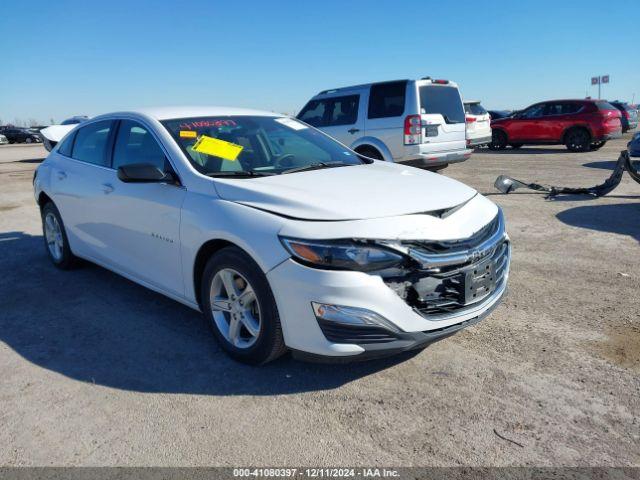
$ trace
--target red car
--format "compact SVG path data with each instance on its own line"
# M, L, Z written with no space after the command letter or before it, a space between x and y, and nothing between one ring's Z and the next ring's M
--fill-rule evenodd
M508 117L492 120L492 141L488 147L494 150L503 150L509 145L514 148L519 148L525 144L564 144L570 151L579 152L599 149L610 139L622 137L622 128L620 111L606 101L598 100L556 100L537 103L515 113Z

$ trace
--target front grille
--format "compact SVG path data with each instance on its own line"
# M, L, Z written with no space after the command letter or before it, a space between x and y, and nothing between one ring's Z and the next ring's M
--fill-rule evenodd
M422 241L402 242L409 246L409 253L416 261L415 266L400 276L388 277L384 279L387 285L391 288L410 306L426 318L442 319L450 315L463 314L465 310L470 310L497 291L504 288L508 273L510 253L510 245L505 233L502 216L500 213L493 221L469 238L451 241Z
M322 319L318 319L319 325L323 333L328 340L333 343L363 344L384 343L393 341L398 339L390 331L379 327L371 326L348 325L331 322Z

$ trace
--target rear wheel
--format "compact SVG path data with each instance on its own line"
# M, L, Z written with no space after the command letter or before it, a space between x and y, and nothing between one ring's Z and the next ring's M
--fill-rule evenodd
M55 266L66 271L78 265L79 259L71 252L63 221L58 210L54 204L49 202L42 208L41 212L45 247L49 257Z
M235 247L227 247L214 254L209 260L205 268L201 289L202 307L209 326L220 345L230 356L239 361L250 364L265 364L286 352L277 306L266 277L259 267L246 253Z
M492 130L492 140L488 147L492 150L504 150L507 145L507 136L503 131L499 130Z
M590 149L593 151L598 150L603 147L606 143L606 141L600 141L598 142L594 142L590 144Z
M584 152L589 150L591 142L591 138L589 132L582 128L574 128L567 133L565 137L565 145L567 149L573 152Z

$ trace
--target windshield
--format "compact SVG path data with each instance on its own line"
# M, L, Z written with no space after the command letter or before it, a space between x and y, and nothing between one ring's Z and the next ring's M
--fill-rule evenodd
M286 117L239 116L227 116L223 117L204 117L168 120L162 122L181 148L194 167L203 174L213 176L242 176L273 175L316 168L363 164L363 160L355 153L318 131L294 119Z
M435 85L428 85L419 87L420 93L420 102L422 113L427 114L442 114L446 123L450 124L455 123L465 123L465 114L459 92L456 87Z

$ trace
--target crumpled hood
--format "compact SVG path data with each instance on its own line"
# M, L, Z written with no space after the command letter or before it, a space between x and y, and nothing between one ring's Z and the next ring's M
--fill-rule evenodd
M335 221L377 218L436 211L452 208L468 201L476 194L475 190L459 182L438 174L399 164L377 161L371 164L341 167L250 179L216 179L216 190L223 199L297 219Z

